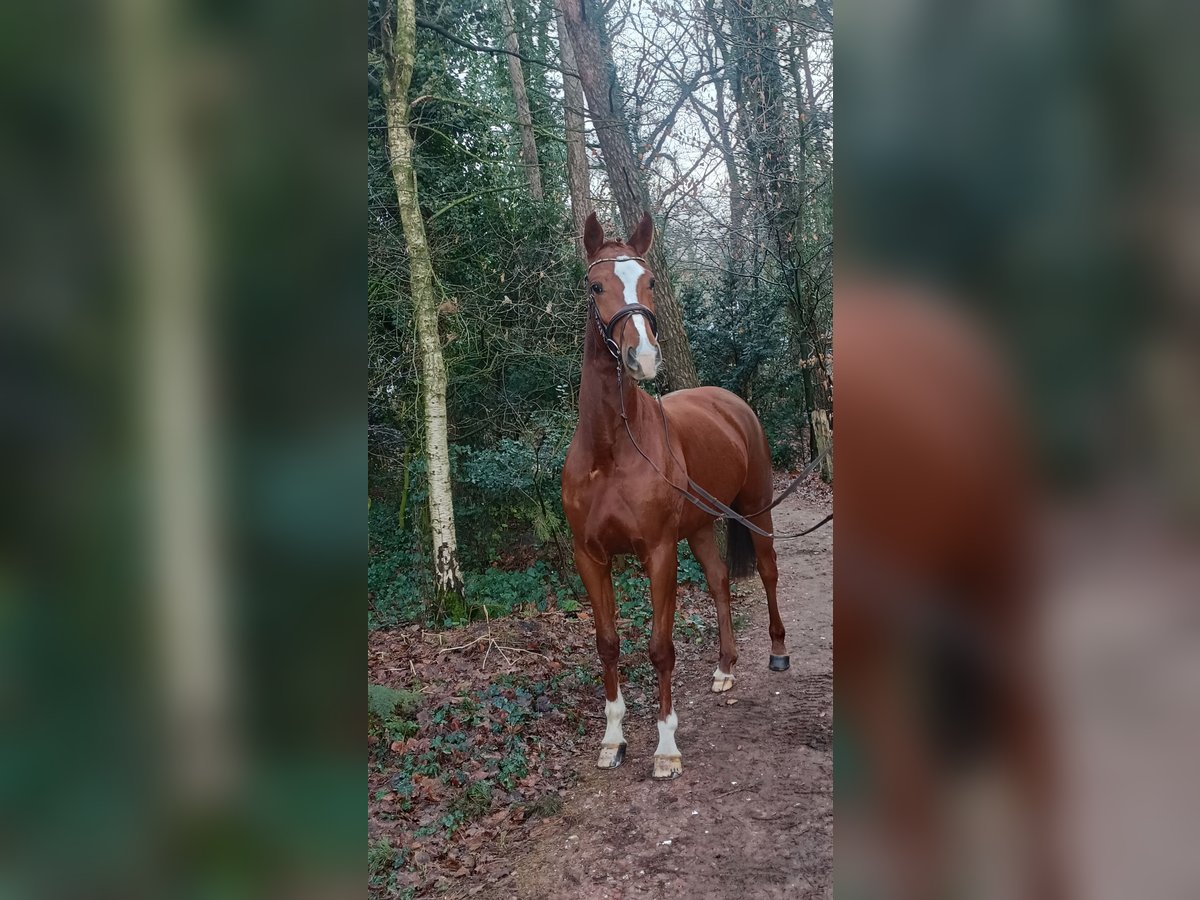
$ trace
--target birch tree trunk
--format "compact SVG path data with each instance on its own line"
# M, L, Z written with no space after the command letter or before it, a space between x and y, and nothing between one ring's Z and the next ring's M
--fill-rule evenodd
M587 218L591 211L589 170L584 141L584 97L573 47L567 32L564 15L564 0L556 0L556 19L563 72L564 112L567 178L571 203L575 242L580 257L586 262L582 236Z
M114 118L122 144L131 232L138 252L132 269L140 323L142 430L145 451L152 630L159 673L152 687L165 741L163 760L170 798L182 812L211 814L236 791L244 762L237 715L238 679L230 630L231 612L225 599L225 560L217 529L221 523L214 429L219 426L208 342L211 336L204 293L210 286L202 221L203 200L188 154L189 140L178 98L182 83L172 51L176 37L171 5L126 0L110 5L114 70L118 92Z
M430 519L434 557L435 585L441 601L462 596L462 580L458 563L449 460L446 399L447 375L438 328L432 264L419 204L413 157L413 142L408 123L408 96L415 54L415 0L398 0L393 35L385 22L386 59L383 78L391 167L409 259L410 285L421 367Z
M502 0L500 8L504 30L505 47L508 51L506 57L521 137L521 155L531 195L535 200L542 200L544 195L537 149L532 123L532 117L521 62L517 55L520 50L511 0Z
M563 0L563 12L591 118L599 141L611 190L616 201L627 233L631 233L645 212L651 209L648 191L633 151L603 18L603 6L596 0ZM658 380L663 391L697 387L699 383L683 323L682 311L677 299L660 238L655 240L647 254L647 264L656 274L655 305L659 326L658 339L666 365Z

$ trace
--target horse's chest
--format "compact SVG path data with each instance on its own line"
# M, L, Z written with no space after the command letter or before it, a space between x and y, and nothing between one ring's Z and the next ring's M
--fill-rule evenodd
M646 543L648 529L652 531L654 523L648 520L647 510L615 482L611 473L601 469L583 468L564 479L564 508L576 541L605 554L636 552Z
M577 472L564 496L564 507L573 530L577 533L594 530L601 525L611 525L629 516L623 515L625 505L619 491L615 489L610 475L598 469Z

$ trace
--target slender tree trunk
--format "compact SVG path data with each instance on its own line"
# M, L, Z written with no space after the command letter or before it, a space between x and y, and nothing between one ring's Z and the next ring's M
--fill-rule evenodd
M584 97L573 47L567 32L564 15L564 0L556 0L556 15L563 74L564 108L567 177L571 203L575 242L580 256L586 262L582 236L586 220L591 211L589 170L584 141Z
M793 295L791 299L802 356L808 357L815 347L808 334L816 307L800 255L803 193L793 175L784 125L783 80L777 43L770 22L755 7L755 0L727 0L726 7L732 32L739 112L745 124L751 175L767 235L772 242L782 280L790 286ZM802 369L807 418L810 426L810 459L824 452L831 439L827 397L810 367ZM830 456L821 464L825 478L833 477Z
M762 210L768 234L776 246L781 269L785 272L797 261L798 236L792 234L799 209L790 166L789 151L784 130L783 81L779 65L777 44L770 22L755 6L754 0L728 0L727 6L732 32L740 103L739 111L745 119L748 155L758 200Z
M715 140L721 148L729 184L730 224L729 270L725 275L726 290L730 300L736 299L741 278L746 274L746 255L749 243L745 230L746 193L731 139L732 130L730 117L726 109L726 78L714 79L716 126ZM712 0L708 0L705 6L706 19L722 68L729 68L732 61ZM736 95L737 89L736 82L733 89Z
M807 103L807 107L810 114L816 109L815 92L811 72L811 67L808 52L807 35L800 45L800 55L802 62L805 81Z
M745 45L736 41L737 33L735 29L735 47L731 48L722 33L714 11L710 9L710 23L715 41L727 65L735 75L730 81L734 106L734 127L746 161L746 175L738 180L742 234L743 269L750 278L753 292L757 296L761 290L761 278L765 262L764 249L764 223L766 216L762 201L759 142L755 139L752 128L752 117L745 97L743 76Z
M806 319L803 326L811 332L811 354L819 364L817 369L806 368L810 390L809 418L811 429L811 449L814 456L823 452L832 443L832 430L829 412L832 407L828 376L820 343L813 321L819 299L813 279L807 274L797 271L797 283L803 278L803 290L797 285L798 295L805 299L803 314ZM820 134L819 129L815 127L816 99L807 49L808 33L804 32L800 45L799 61L802 65L803 83L798 70L796 53L791 55L789 62L798 99L804 89L805 103L796 102L800 110L799 175L796 190L801 196L806 189L810 135ZM829 453L821 464L821 476L828 482L833 482L833 454ZM800 220L803 210L802 204L797 214L797 228L802 227Z
M633 151L603 19L603 6L595 0L564 0L563 9L589 111L601 148L611 190L616 201L627 233L632 233L644 212L650 210L649 194ZM655 240L647 255L647 263L657 276L655 303L660 330L658 337L666 365L658 380L664 391L698 386L699 382L683 323L682 311L675 294L663 248L663 240Z
M800 46L801 65L805 81L807 102L804 135L806 146L811 142L812 147L815 151L823 153L826 149L822 129L816 126L817 107L808 47L808 32Z
M131 230L137 252L132 271L140 325L134 345L140 342L147 513L152 623L160 674L152 686L165 742L162 761L173 808L190 815L219 809L237 789L244 760L237 727L238 682L225 595L225 560L219 536L220 492L215 485L217 450L213 435L217 422L205 292L210 284L202 222L203 198L188 152L188 135L177 103L183 81L172 53L175 23L168 5L125 0L109 5L117 104L113 114L123 146Z
M521 136L521 156L532 198L542 200L544 196L537 148L532 125L532 117L520 59L515 54L521 53L511 0L501 0L500 8L504 30L504 46L509 52L506 57Z
M729 184L730 220L730 238L728 270L724 278L728 300L736 303L746 267L747 243L745 232L745 191L730 138L729 120L725 107L725 80L719 80L715 83L716 99L715 107L719 140Z
M385 97L390 161L409 259L411 293L421 363L430 522L434 560L435 585L441 602L462 596L462 581L458 563L449 460L446 400L447 374L439 335L431 259L420 209L413 157L413 142L408 123L408 95L415 55L415 0L397 0L396 20L386 56L383 84ZM389 39L385 25L385 42Z
M796 93L796 100L795 107L799 131L802 141L806 126L812 107L812 103L801 102L802 93L804 87L800 70L799 54L794 50L790 50L788 56L788 67Z

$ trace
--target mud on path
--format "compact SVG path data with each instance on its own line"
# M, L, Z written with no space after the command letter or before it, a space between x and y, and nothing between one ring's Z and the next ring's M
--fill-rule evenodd
M579 779L566 793L561 814L538 823L511 860L513 875L492 886L495 895L525 898L832 897L832 526L825 526L807 537L776 543L780 572L778 597L792 668L783 674L768 671L769 643L765 597L758 577L741 582L733 603L735 621L746 621L738 636L737 685L727 694L709 692L717 649L678 642L673 701L680 720L676 736L685 769L680 779L661 783L651 778L652 756L657 743L656 712L646 700L631 704L624 724L628 751L622 767L606 771L595 769L603 718L589 730L587 748L572 761ZM776 510L775 529L786 532L805 528L830 511L827 496L791 496Z

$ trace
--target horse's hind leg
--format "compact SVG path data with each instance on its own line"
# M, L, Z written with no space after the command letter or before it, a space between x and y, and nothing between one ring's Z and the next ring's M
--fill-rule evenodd
M767 598L771 644L769 667L772 671L782 672L790 668L790 658L786 650L784 626L778 610L777 595L778 567L772 538L765 537L751 532L756 554L758 570L762 580ZM753 521L760 528L769 532L773 530L770 513L766 512Z
M620 689L618 666L620 644L616 629L615 602L611 577L611 561L602 564L593 559L577 545L574 553L577 570L591 601L596 634L597 651L602 663L606 701L605 706L606 728L596 766L606 769L618 767L623 762L626 750L622 724L626 709Z
M715 601L719 630L719 660L717 668L713 675L712 692L723 692L732 688L735 680L733 668L737 660L737 655L730 608L731 601L727 566L721 556L715 540L714 529L710 524L688 538L688 543L694 555L701 565L711 593Z
M657 778L674 778L682 773L681 757L674 738L678 719L673 707L671 682L676 659L672 635L676 603L677 571L678 561L674 536L668 541L664 541L652 549L643 562L650 579L653 614L652 630L649 642L649 656L658 676L659 698L659 712L658 719L659 743L655 752L653 776Z

